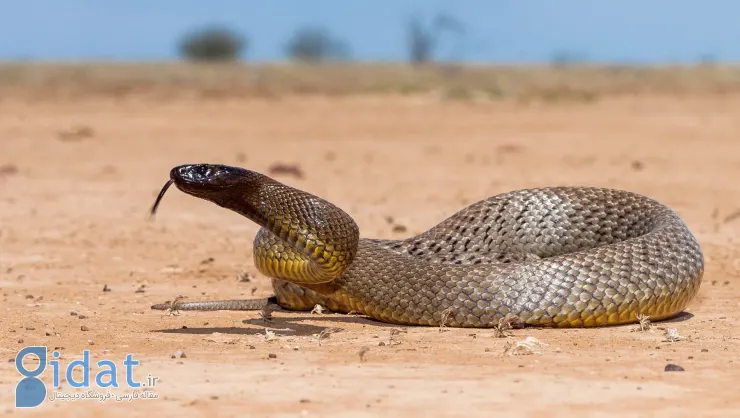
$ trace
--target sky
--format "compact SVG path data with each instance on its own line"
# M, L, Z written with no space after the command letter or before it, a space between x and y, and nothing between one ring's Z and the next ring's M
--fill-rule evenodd
M430 19L438 12L444 12L464 23L466 30L463 36L443 38L439 53L440 58L474 62L517 63L538 63L551 61L553 56L564 54L595 62L659 64L692 62L707 57L719 62L740 62L740 1L734 0L454 0L139 0L117 1L95 0L0 0L0 60L78 60L169 60L178 58L178 41L189 31L213 25L225 26L247 37L250 41L243 59L258 62L285 60L285 43L296 29L308 26L323 27L347 42L354 60L383 62L406 60L405 24L413 14Z

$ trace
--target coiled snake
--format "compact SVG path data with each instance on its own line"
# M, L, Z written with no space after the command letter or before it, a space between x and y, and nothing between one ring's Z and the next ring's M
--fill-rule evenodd
M153 305L152 309L203 310L255 310L271 302L292 310L310 310L316 303L338 312L356 312L381 321L397 324L463 327L495 327L503 317L514 317L524 325L559 327L583 327L632 323L644 314L654 320L669 318L681 312L698 292L704 269L704 257L696 238L673 210L647 197L624 191L600 188L558 187L520 190L497 195L468 206L424 233L402 240L361 239L357 224L347 213L323 199L250 170L223 165L201 164L174 167L152 210L152 215L168 187L174 183L180 190L236 212L262 226L254 240L254 261L259 271L273 279L273 299L208 301Z

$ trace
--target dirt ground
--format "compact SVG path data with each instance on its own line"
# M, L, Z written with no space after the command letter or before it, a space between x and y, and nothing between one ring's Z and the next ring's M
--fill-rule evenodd
M0 277L3 317L0 340L0 413L12 415L92 417L100 412L112 417L155 416L478 416L570 417L575 416L740 417L740 333L736 324L740 321L740 96L624 97L585 103L530 103L446 101L431 97L297 98L212 100L148 98L23 100L4 96L0 102ZM274 164L297 165L303 176L279 172L275 178L326 198L354 215L365 237L398 238L422 232L464 206L487 196L525 187L556 185L591 185L628 189L654 197L676 209L699 238L706 255L706 270L701 290L682 318L637 333L634 326L573 330L515 329L510 337L496 338L492 330L393 327L357 316L279 312L268 325L254 312L184 312L175 316L148 307L181 295L195 300L270 296L270 282L253 268L251 245L257 226L235 214L171 189L153 221L147 213L171 166L194 162L226 163L269 173ZM88 399L48 401L34 410L15 410L13 392L20 377L13 364L17 351L32 344L60 351L63 367L89 348L93 362L107 358L120 364L129 352L140 362L134 377L156 376L155 399L113 400ZM512 356L506 347L531 335L545 344L531 355ZM684 339L671 342L664 336L666 327L675 328ZM118 395L131 393L120 369ZM668 363L680 365L685 372L665 372ZM61 393L76 393L62 378ZM49 368L41 378L51 383Z

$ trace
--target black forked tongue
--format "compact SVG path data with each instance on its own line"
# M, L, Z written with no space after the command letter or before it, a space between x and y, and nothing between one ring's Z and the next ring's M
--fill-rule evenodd
M158 207L159 204L168 188L175 182L175 180L171 178L165 184L159 193L155 201L155 202L150 211L150 218L154 216Z

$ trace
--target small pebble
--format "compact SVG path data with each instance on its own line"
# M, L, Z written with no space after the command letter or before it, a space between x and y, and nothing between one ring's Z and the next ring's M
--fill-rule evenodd
M103 288L103 292L110 292L111 290L106 283Z
M82 325L80 329L82 330L80 331L89 331L89 327L85 326L87 325Z
M397 233L402 233L407 231L407 227L403 225L396 225L392 227L392 232Z
M78 318L81 319L85 319L88 317L85 315L80 314L79 316L78 314Z
M75 311L71 311L70 314L72 316L76 316L79 314Z
M278 357L277 356L277 355L273 353L269 353L268 356L268 357L273 359Z
M676 364L672 364L672 363L666 365L664 370L667 372L672 371L683 371L686 370L682 367Z
M706 349L701 349L701 352L707 352L710 350Z

